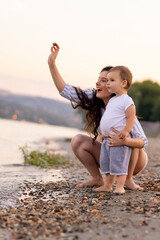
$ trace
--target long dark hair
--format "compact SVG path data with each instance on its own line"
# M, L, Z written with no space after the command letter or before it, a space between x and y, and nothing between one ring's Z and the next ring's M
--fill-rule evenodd
M103 100L96 97L96 91L97 90L93 91L93 95L92 98L88 98L87 94L82 90L80 88L74 87L76 91L78 97L80 101L78 102L80 103L75 103L71 102L72 106L74 109L79 108L86 110L86 114L85 112L86 117L85 130L90 133L94 135L93 141L94 143L98 135L98 131L97 130L100 124L100 122L102 115L102 108L105 108L105 104L104 104ZM104 71L108 71L113 68L112 66L108 66L104 68L103 68L100 73Z

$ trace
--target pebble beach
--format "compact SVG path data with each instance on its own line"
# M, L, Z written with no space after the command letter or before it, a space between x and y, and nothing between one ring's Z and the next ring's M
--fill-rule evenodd
M63 153L69 164L62 166L56 166L49 170L44 170L31 166L27 166L19 171L23 175L14 187L14 191L1 195L0 214L0 239L4 240L15 239L20 239L29 240L36 239L40 240L49 239L92 239L99 240L103 239L116 240L126 239L131 240L133 239L158 240L160 232L160 177L159 173L160 167L160 137L155 138L149 138L149 144L146 149L149 157L149 162L146 169L139 175L135 177L135 181L145 188L143 191L135 191L127 190L125 195L117 196L112 193L98 193L94 192L92 187L80 188L75 187L78 183L90 178L89 175L73 154L70 145L70 141L65 139L58 142L60 148L56 150ZM52 144L55 140L49 139L38 144L45 146L48 151L52 151ZM7 175L10 180L13 176L13 170ZM3 204L10 199L10 204ZM8 184L12 183L8 180Z

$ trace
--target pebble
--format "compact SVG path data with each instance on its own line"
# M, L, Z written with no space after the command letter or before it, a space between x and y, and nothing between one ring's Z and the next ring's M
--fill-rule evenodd
M111 193L109 194L93 192L91 187L87 188L77 189L76 186L77 182L71 180L67 181L51 182L45 184L42 182L32 183L28 181L25 182L25 186L22 190L23 199L17 200L17 207L9 210L0 210L0 222L1 226L12 233L12 239L29 239L31 240L40 237L45 240L49 236L52 238L56 236L65 236L70 233L74 235L70 239L79 239L77 233L91 231L98 226L107 225L108 229L115 229L115 225L121 228L125 225L127 227L126 223L122 220L122 216L126 218L126 222L129 222L128 219L135 215L139 218L141 216L140 226L149 226L149 223L147 219L155 218L159 219L159 215L160 209L159 205L160 201L160 193L159 189L160 185L160 178L156 176L156 181L154 181L154 177L144 178L143 179L145 191L133 193L131 190L122 196L115 196ZM124 234L122 238L127 238L128 234ZM121 217L117 217L118 213Z

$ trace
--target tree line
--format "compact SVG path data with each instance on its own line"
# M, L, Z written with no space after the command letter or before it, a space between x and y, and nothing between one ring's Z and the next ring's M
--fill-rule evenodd
M74 110L71 106L70 103L65 103L52 99L45 98L39 97L26 96L24 95L12 94L8 92L4 92L0 90L0 118L9 119L31 121L29 122L44 123L54 125L62 126L80 128L78 129L83 129L83 126L82 121L80 117L76 115Z
M133 83L131 87L128 92L128 95L131 96L136 106L136 112L137 116L141 119L145 121L160 121L160 86L158 83L154 82L151 80L146 80L142 82L137 82Z

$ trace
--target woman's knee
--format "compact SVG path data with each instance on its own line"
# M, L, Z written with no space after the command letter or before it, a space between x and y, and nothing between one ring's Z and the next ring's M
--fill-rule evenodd
M139 149L139 154L136 166L135 165L135 169L133 175L135 175L142 171L145 167L147 163L148 162L147 157L143 149Z
M81 145L84 141L84 135L80 134L78 134L72 138L71 142L71 146L73 150L75 150L81 146Z

